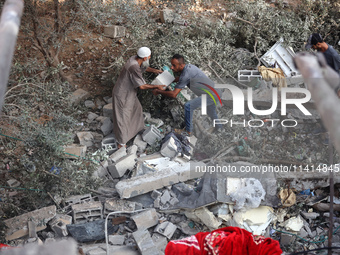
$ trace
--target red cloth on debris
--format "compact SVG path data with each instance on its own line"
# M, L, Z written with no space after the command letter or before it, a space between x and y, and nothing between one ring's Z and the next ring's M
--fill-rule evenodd
M218 229L211 232L202 232L184 239L176 240L169 242L165 250L165 255L176 255L180 254L191 255L277 255L282 254L282 250L280 248L279 242L270 238L266 238L262 236L257 236L243 229L235 227L226 227L224 228Z

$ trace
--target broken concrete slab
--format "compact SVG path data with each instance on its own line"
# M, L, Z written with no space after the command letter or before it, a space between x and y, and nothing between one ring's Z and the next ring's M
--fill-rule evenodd
M142 137L139 133L134 139L133 143L135 146L136 144L138 148L138 152L144 152L147 146L147 142L143 141Z
M159 255L159 251L155 245L151 237L150 233L146 230L138 230L138 231L133 233L133 236L140 251L142 255Z
M79 157L82 158L86 156L86 154L87 146L78 144L72 144L64 147L65 157L69 158L73 158L78 159Z
M168 221L165 221L156 226L156 229L155 227L154 232L156 232L168 238L170 240L177 228L177 226L172 223Z
M103 219L101 220L97 220L89 222L76 224L67 225L67 229L72 237L79 242L88 242L101 240L105 238L105 220ZM111 222L109 220L107 223L107 231L109 235L113 234L117 231L119 227L117 226L112 226Z
M78 89L72 93L69 98L69 102L73 105L74 104L78 104L83 100L85 100L90 97L90 93L82 89Z
M8 228L6 232L6 240L9 241L14 240L29 234L28 225L28 219L35 223L36 227L36 231L40 231L46 228L46 223L50 220L56 216L56 206L48 206L50 207L45 207L41 209L26 213L16 217L5 220L3 221Z
M111 212L117 211L121 211L132 212L136 210L141 209L141 205L138 204L138 203L125 200L114 199L114 198L112 199L107 199L105 202L104 206L105 210L104 211L105 215L107 215Z
M108 170L113 178L119 178L123 176L127 170L131 170L134 168L135 164L135 159L137 158L136 154L129 154L131 155L127 155L121 158L115 163L111 165L108 166Z
M275 217L273 210L273 208L266 206L260 206L257 208L255 208L244 211L237 212L233 214L233 220L240 226L251 232L256 235L262 235L264 234L266 229L273 220Z
M116 163L118 160L127 155L126 146L125 148L124 146L120 148L111 155L110 155L109 159L114 163Z
M167 246L168 242L167 238L164 236L160 234L156 233L155 232L152 236L152 239L154 243L160 252L160 254L164 254L166 246Z
M117 38L124 37L126 32L126 28L124 26L120 26L114 25L112 26L104 26L104 34L106 37L113 38Z
M175 184L179 182L183 182L192 179L202 177L204 173L200 172L201 171L195 172L194 170L197 164L204 165L203 163L199 162L192 162L182 165L176 162L170 161L169 158L163 158L159 159L147 161L145 162L153 164L157 162L158 171L156 172L130 178L130 179L123 180L117 183L116 188L121 198L128 198L136 196L147 193L151 191Z
M79 132L78 131L77 136L79 140L80 145L84 145L88 147L89 147L93 146L94 142L94 138L91 132Z
M21 183L15 179L9 179L7 182L7 184L11 187L16 187L20 186Z
M109 243L113 245L123 245L125 241L125 235L109 235Z
M131 218L135 223L139 231L140 230L144 230L154 226L158 224L158 220L159 220L156 210L153 208L152 208L132 216Z
M199 220L211 230L211 231L217 229L223 223L217 219L212 212L211 212L205 207L204 207L194 211L194 213Z

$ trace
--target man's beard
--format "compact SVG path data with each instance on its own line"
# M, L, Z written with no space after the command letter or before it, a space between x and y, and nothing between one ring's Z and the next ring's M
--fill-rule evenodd
M142 63L141 67L146 68L148 68L150 66L149 59L147 60L142 62Z

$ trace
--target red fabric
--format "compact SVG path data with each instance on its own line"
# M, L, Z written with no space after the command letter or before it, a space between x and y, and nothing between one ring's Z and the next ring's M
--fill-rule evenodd
M0 243L0 251L2 249L6 250L7 249L14 248L10 246L5 244Z
M279 242L270 238L265 238L262 236L255 236L251 233L243 229L235 227L227 227L218 229L211 232L201 232L193 236L183 239L169 242L165 250L165 255L177 255L181 254L190 255L278 255L282 254L282 250L280 248Z

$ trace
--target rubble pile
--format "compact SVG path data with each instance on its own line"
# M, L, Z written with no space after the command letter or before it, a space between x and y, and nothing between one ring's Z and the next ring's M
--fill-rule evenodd
M6 220L5 224L9 227L6 231L6 240L14 246L44 243L48 245L61 239L72 238L77 241L80 254L164 254L165 247L170 240L181 239L203 231L210 231L227 226L241 227L257 235L262 235L280 240L281 245L288 251L303 247L310 249L324 246L327 242L326 237L328 228L329 206L327 199L327 181L315 182L315 176L307 176L296 178L288 173L284 175L253 173L240 174L239 169L256 165L246 162L223 162L230 167L237 170L233 173L208 172L209 167L221 163L226 156L256 155L255 141L263 135L246 128L246 138L240 145L236 143L224 152L223 156L198 161L194 154L206 149L195 136L190 136L189 156L179 152L173 137L162 141L169 130L161 119L153 119L149 113L145 113L145 120L148 125L144 131L137 135L127 148L123 147L118 149L112 130L110 98L105 98L106 102L84 102L92 110L83 121L86 125L80 126L81 130L76 134L79 144L71 145L73 157L83 155L86 150L94 151L101 148L106 149L108 156L98 167L93 176L104 184L95 192L96 196L89 194L68 197L53 205ZM147 149L154 146L159 146L160 150L150 154L146 154ZM13 188L21 184L14 178L7 182ZM332 239L335 244L340 242L339 234L335 234ZM201 126L207 126L206 119L201 118ZM282 127L266 127L272 131L276 128L282 132ZM271 131L271 139L278 140ZM287 181L291 182L288 188L284 188ZM219 137L221 133L209 135ZM10 249L5 254L12 254ZM334 227L340 226L337 221ZM81 145L82 150L76 150ZM335 183L340 182L336 177Z

